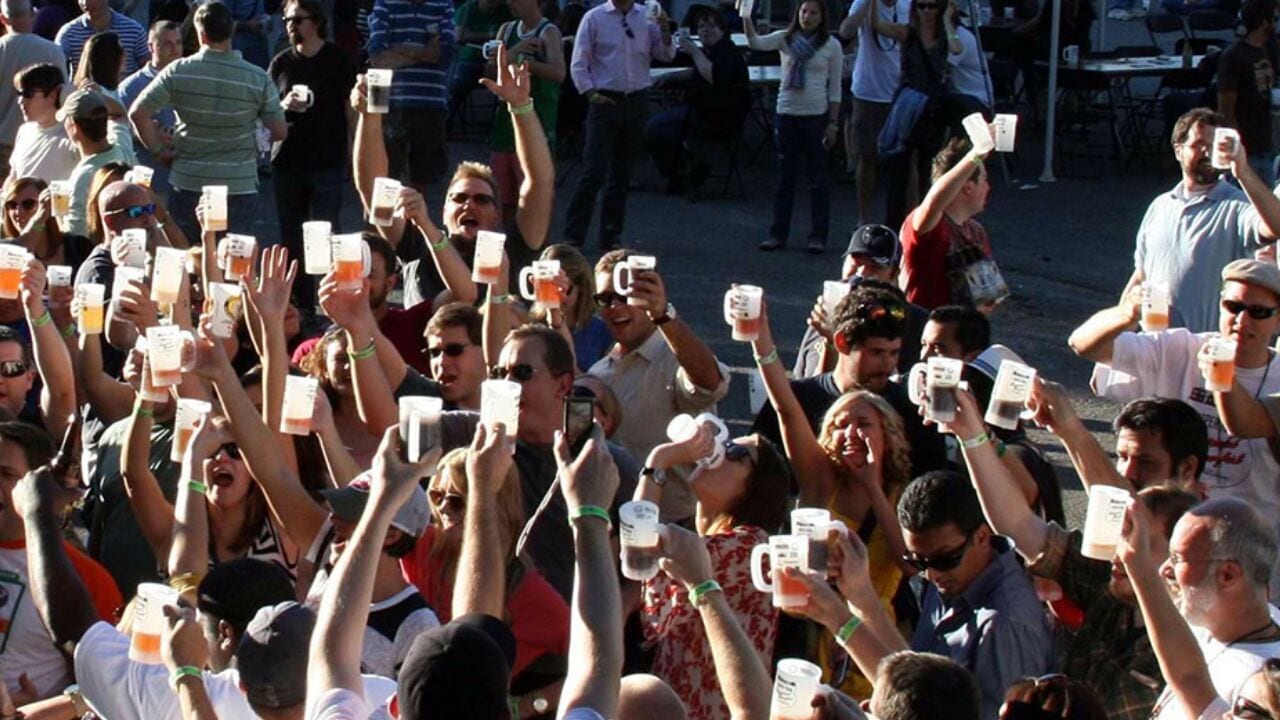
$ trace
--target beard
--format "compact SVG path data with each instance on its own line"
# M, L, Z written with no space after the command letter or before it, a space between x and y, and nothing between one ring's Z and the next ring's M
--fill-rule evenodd
M1204 185L1212 185L1219 179L1220 171L1214 168L1210 160L1206 159L1202 159L1193 166L1188 173L1197 184Z

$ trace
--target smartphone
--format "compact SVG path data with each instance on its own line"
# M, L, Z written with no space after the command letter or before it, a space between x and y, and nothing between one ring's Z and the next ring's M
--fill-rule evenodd
M562 431L569 445L572 455L576 457L591 435L594 425L594 416L595 400L591 398L565 397L564 402Z

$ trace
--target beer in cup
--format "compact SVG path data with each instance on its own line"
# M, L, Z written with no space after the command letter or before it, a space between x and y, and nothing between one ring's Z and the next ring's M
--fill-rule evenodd
M724 321L732 327L732 338L737 341L752 342L759 337L761 305L763 294L762 288L751 285L739 285L726 292L724 300Z
M503 424L508 437L515 437L518 430L520 404L522 385L512 381L496 379L482 381L481 390L481 423L491 430L499 423Z
M314 101L314 93L306 84L294 84L290 90L290 95L294 101L301 103L307 108L313 107Z
M174 324L148 327L146 333L152 384L157 388L166 388L181 384L182 373L191 370L195 349L195 341L193 335Z
M1170 290L1169 283L1148 281L1142 284L1142 295L1141 326L1144 331L1151 332L1159 332L1169 328Z
M996 152L1013 152L1015 147L1017 122L1019 117L1015 114L995 114L993 123L995 131L994 148Z
M560 290L554 281L560 272L560 262L556 260L538 260L533 262L531 266L523 268L519 274L518 284L521 294L525 299L537 302L548 308L559 308L561 304ZM533 290L528 289L532 280Z
M995 143L985 117L980 113L973 113L963 118L962 123L974 150L978 153L984 155L992 151L995 147Z
M655 577L659 570L659 508L654 502L640 500L623 503L619 509L619 527L621 567L623 576L633 581L644 581Z
M1010 360L1004 360L1000 365L994 385L989 405L984 417L986 424L1010 430L1016 429L1021 418L1022 411L1030 395L1036 374L1034 369L1026 365Z
M331 247L332 227L330 221L309 221L302 224L304 251L304 269L306 274L321 276L328 274L332 265L332 254Z
M1210 360L1209 372L1205 379L1205 389L1211 392L1230 392L1234 381L1235 357L1237 346L1237 341L1219 336L1214 336L1208 340L1208 353Z
M333 270L338 288L342 290L358 290L362 288L364 280L371 273L371 255L369 246L360 233L350 233L333 236L331 246L333 257Z
M809 537L797 535L776 535L770 537L768 543L754 546L750 559L750 566L753 582L757 590L773 594L772 603L775 607L802 607L809 603L809 593L802 581L787 577L784 573L785 568L795 568L801 571L807 571L809 564L808 555ZM762 570L761 561L766 555L770 558L771 582L766 582Z
M366 71L367 89L367 112L374 114L385 114L389 112L389 107L393 72L389 69L372 68Z
M52 265L47 267L47 279L49 287L69 287L72 283L72 267L64 265Z
M1081 551L1083 556L1097 560L1110 561L1114 555L1121 536L1125 512L1133 500L1127 489L1111 486L1094 484L1089 488L1087 509Z
M1214 133L1212 153L1212 165L1215 170L1230 170L1232 159L1236 153L1240 140L1238 131L1232 128L1224 127L1217 127Z
M178 398L174 422L174 438L171 446L170 461L181 463L198 421L212 410L211 403L204 401L188 398Z
M824 508L796 508L791 514L791 528L794 535L808 538L808 570L826 574L828 567L828 553L829 533L834 530L848 536L848 528L841 520L832 520L830 511Z
M141 268L126 265L115 268L112 290L112 304L114 312L121 312L121 307L120 301L123 290L135 281L144 280L146 279L145 271Z
M187 251L180 249L168 247L158 247L155 252L152 277L151 294L152 301L164 304L175 304L178 300L186 264Z
M817 665L802 659L788 658L778 661L771 702L770 720L810 720L814 715L813 701L819 691L822 671Z
M148 243L147 230L140 228L130 228L124 230L111 241L121 248L120 252L123 253L123 262L125 266L141 269L145 268L148 255L147 247Z
M61 180L57 181L49 181L48 186L50 193L51 212L54 217L59 220L64 219L69 212L73 190L71 182L67 180Z
M440 417L443 410L443 401L440 397L417 396L406 396L400 398L398 407L400 436L405 448L405 457L410 462L418 462L424 454L441 445ZM434 468L427 474L434 474Z
M707 425L714 435L712 454L699 460L697 464L700 467L711 468L718 467L723 461L725 452L724 445L730 439L728 429L722 420L712 413L707 412L695 417L683 413L675 416L669 423L667 427L667 437L674 442L683 442L693 438L700 426Z
M0 298L9 299L15 299L19 297L21 288L21 275L27 264L29 256L25 248L14 244L1 244L0 249Z
M135 184L150 188L152 183L154 172L153 168L137 165L126 173L126 182Z
M161 652L161 639L166 621L163 611L165 605L177 605L179 595L178 591L166 585L157 583L139 583L133 603L133 615L128 656L131 661L145 664L158 665L163 663Z
M104 307L106 291L105 285L97 283L80 283L75 288L75 297L78 307L78 318L81 331L85 334L99 334L103 333L104 315Z
M204 231L219 232L228 230L228 211L227 200L228 190L227 186L203 186L200 203L204 210Z
M477 234L475 246L473 272L472 278L474 282L491 285L495 284L500 280L503 254L506 238L506 234L490 231L480 230Z
M834 325L834 316L838 305L849 293L853 288L848 282L842 281L824 281L823 288L823 310L827 318L827 322L829 326Z
M638 306L644 304L641 299L631 297L631 284L637 273L647 271L653 271L656 267L656 257L643 255L632 255L617 263L613 270L613 285L615 292L628 297L628 305ZM625 276L626 282L622 281Z
M232 282L238 281L248 273L251 266L256 245L256 238L248 235L229 234L224 237L219 245L219 254L222 258L224 265L224 275L227 281Z
M151 381L150 365L147 358L148 348L146 334L139 334L135 342L135 348L142 356L142 365L140 374L138 395L139 399L157 403L166 401L169 396L167 390L155 387Z
M957 359L941 357L930 357L926 362L915 364L909 373L907 387L910 401L918 406L927 405L926 414L930 420L940 423L951 423L955 418L958 405L955 393L960 384L965 362Z
M288 434L306 436L311 432L312 417L315 411L316 394L319 386L316 378L305 376L287 375L286 380L279 431Z
M383 177L375 178L372 193L369 220L371 224L382 227L387 227L393 225L395 217L395 208L402 186L399 181Z
M226 339L231 337L234 333L236 323L240 315L241 286L227 283L212 283L208 283L209 295L207 301L209 306L210 324L211 333L216 337Z

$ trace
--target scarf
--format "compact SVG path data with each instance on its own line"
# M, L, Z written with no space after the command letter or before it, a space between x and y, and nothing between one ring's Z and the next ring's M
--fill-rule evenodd
M818 49L814 44L811 38L799 32L794 32L789 43L789 49L792 56L792 62L785 83L785 88L800 90L805 88L805 70L808 61L814 57Z

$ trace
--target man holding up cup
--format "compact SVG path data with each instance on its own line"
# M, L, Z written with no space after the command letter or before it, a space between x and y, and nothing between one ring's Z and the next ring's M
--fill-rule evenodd
M1223 393L1208 390L1216 366L1225 364L1210 355L1215 347L1235 342L1234 362L1225 363L1231 395L1246 394L1255 398L1280 392L1280 360L1269 345L1280 326L1280 269L1274 264L1247 259L1232 261L1222 271L1218 333L1193 333L1182 327L1155 333L1135 333L1140 308L1132 294L1120 305L1100 311L1073 332L1069 342L1078 355L1098 363L1093 376L1094 391L1103 397L1123 401L1151 395L1184 400L1202 416L1209 428L1210 452L1201 479L1210 498L1227 496L1241 498L1270 518L1280 511L1280 493L1274 480L1280 473L1280 465L1268 441L1235 436L1219 416L1214 397ZM1280 575L1273 571L1272 589L1280 589Z

